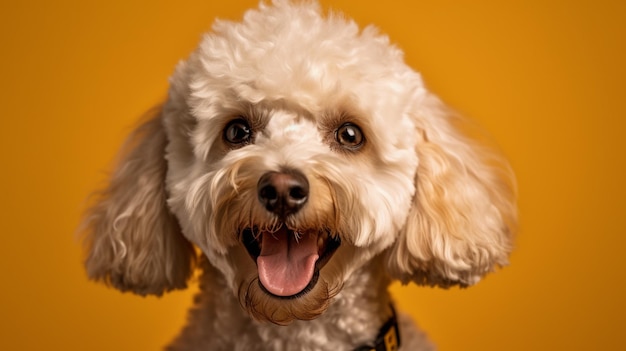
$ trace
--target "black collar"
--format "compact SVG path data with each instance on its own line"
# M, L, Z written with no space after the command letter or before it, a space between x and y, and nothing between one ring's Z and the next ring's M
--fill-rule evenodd
M394 307L390 304L392 315L381 328L378 335L373 344L358 347L353 351L398 351L400 344L400 335L396 315Z

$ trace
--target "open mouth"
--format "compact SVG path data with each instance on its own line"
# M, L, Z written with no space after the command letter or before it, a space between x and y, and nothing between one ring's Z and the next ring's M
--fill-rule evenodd
M290 230L283 224L277 231L261 231L256 228L247 228L242 231L242 242L250 255L257 265L260 284L263 290L272 295L282 298L294 298L305 294L315 286L321 269L330 259L340 245L340 239L327 230Z

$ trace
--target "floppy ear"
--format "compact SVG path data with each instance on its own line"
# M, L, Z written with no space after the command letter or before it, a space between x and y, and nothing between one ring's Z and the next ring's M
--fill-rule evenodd
M177 220L169 210L166 203L165 179L167 164L164 156L167 139L160 114L137 128L126 143L121 159L106 189L99 193L95 203L86 215L84 223L85 232L84 236L87 255L85 265L90 278L107 283L123 291L130 291L142 295L151 294L158 295L173 289L184 288L191 273L195 257L193 246L183 237Z
M513 232L517 222L514 178L506 162L464 137L453 124L454 117L435 96L430 95L422 102L418 111L414 116L419 138L416 147L419 163L415 179L416 191L408 218L395 244L388 252L387 261L390 274L405 283L412 281L418 284L445 287L456 285L467 286L478 282L483 275L508 262L508 255L512 247Z

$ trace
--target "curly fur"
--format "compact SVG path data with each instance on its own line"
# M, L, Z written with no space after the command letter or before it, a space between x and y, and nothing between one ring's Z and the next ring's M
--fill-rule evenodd
M178 65L172 77L168 100L155 117L141 126L131 138L107 189L101 192L85 219L86 265L89 276L124 291L159 295L169 290L184 288L196 266L202 271L199 294L189 316L189 322L169 350L349 350L372 341L391 312L388 285L394 280L444 287L473 285L484 275L507 263L516 222L514 183L506 162L467 139L456 125L458 118L424 87L420 76L403 62L402 53L372 26L361 31L355 23L335 13L324 17L317 3L278 1L247 12L242 22L217 21L190 57ZM263 286L255 256L243 243L247 239L262 245L262 236L280 236L281 231L292 245L303 245L298 240L315 240L321 253L333 240L342 243L301 293L283 299ZM304 176L309 188L305 205L296 212L278 216L259 202L258 180L269 172L295 172ZM401 317L402 350L428 350L433 346L405 315ZM224 130L234 121L243 121L250 130L249 140L239 145L228 141ZM361 130L364 142L349 148L338 136L339 129L347 124ZM202 256L196 263L196 247Z

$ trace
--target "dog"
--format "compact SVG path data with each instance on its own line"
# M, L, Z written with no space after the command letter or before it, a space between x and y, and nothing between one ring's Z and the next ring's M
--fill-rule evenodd
M388 287L394 281L447 288L472 286L486 274L508 263L516 225L516 191L513 177L504 159L466 137L455 114L425 87L420 75L403 61L403 53L372 26L361 29L352 21L336 13L324 14L318 3L277 0L246 12L242 22L217 21L192 54L175 68L166 102L129 137L107 187L98 193L84 218L85 263L89 278L138 295L157 295L184 288L197 271L200 291L189 314L188 323L167 350L433 350L428 337L405 314L396 314Z

